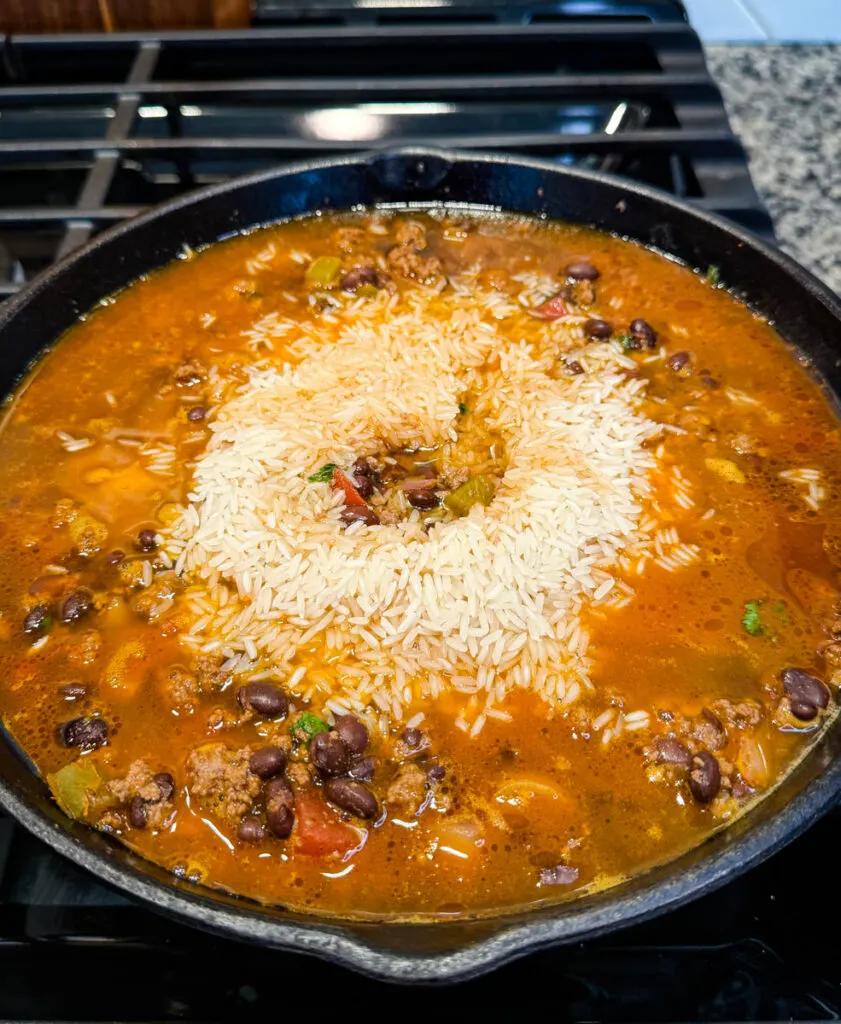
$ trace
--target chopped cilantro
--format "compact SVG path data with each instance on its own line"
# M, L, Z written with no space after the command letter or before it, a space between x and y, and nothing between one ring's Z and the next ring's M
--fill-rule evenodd
M765 634L765 628L761 620L760 613L760 605L764 602L757 600L746 602L744 614L741 621L745 630L752 636L758 636Z
M330 482L337 467L334 463L327 463L316 472L308 477L309 482Z
M772 605L767 605L761 598L747 602L744 606L745 610L741 622L745 630L752 636L765 636L775 642L778 636L777 631L774 627L774 621L778 625L784 625L788 623L785 601L778 601Z
M710 265L707 270L706 275L706 280L712 287L716 288L720 287L721 282L720 269L717 265Z
M53 623L53 619L51 615L45 616L40 625L40 630L43 634L47 634L51 630Z
M635 350L640 348L640 342L630 334L620 334L616 339L625 351Z
M311 738L317 734L322 732L329 731L329 725L312 712L305 711L299 717L292 726L293 729L299 730L306 734L307 738Z
M467 405L463 402L458 402L458 408L460 415L465 415L468 411Z

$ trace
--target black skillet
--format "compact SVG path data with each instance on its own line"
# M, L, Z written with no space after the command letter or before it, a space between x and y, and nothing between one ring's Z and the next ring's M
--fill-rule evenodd
M185 243L195 248L250 227L321 210L388 204L465 204L536 214L589 225L654 246L693 267L719 266L722 277L750 306L765 315L834 392L841 392L841 306L835 296L792 260L720 218L695 210L665 194L621 180L515 157L420 150L405 150L307 163L241 178L175 200L105 233L46 272L0 309L0 381L4 393L11 392L30 363L97 301L176 257ZM686 855L604 892L558 904L500 916L430 923L349 922L270 908L180 881L103 835L68 819L53 802L45 785L20 756L10 738L0 735L0 802L23 825L61 854L151 907L210 930L264 945L313 953L374 976L407 982L443 982L472 976L540 947L591 937L659 914L728 882L797 836L834 802L841 778L841 726L833 725L781 785L741 819Z

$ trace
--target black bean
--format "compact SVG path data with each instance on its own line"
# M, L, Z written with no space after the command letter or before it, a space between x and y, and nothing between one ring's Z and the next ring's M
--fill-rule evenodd
M693 720L692 734L701 745L711 751L717 751L723 749L727 743L727 732L719 718L709 709L703 709L700 716Z
M368 266L356 267L347 272L340 280L340 287L346 291L356 291L362 286L367 284L376 286L378 282L378 274L376 268Z
M160 792L160 801L164 802L170 799L174 791L174 779L172 775L168 773L158 773L152 779L157 785Z
M681 376L688 376L691 372L691 357L689 353L685 351L680 351L675 353L667 359L666 364L669 369Z
M409 748L416 748L421 744L422 738L422 734L420 730L416 728L408 728L403 732L402 739L405 745Z
M322 732L313 737L309 743L309 751L310 759L321 775L328 777L341 775L345 773L350 765L350 754L344 741L334 732Z
M335 778L328 781L324 787L324 792L327 799L341 809L348 812L356 817L367 820L376 817L378 810L378 804L375 796L365 784L357 780L342 778Z
M93 608L93 596L90 591L83 588L79 588L71 593L63 602L60 609L60 617L63 622L74 622L84 617Z
M290 808L294 807L295 800L294 793L288 781L284 777L278 776L267 781L263 789L264 796L267 803L281 804Z
M587 336L594 339L605 341L609 339L613 332L613 328L611 324L603 319L595 318L591 318L586 321L584 325L584 331Z
M123 561L125 557L125 553L121 550L118 549L108 554L105 558L106 565L116 565Z
M286 754L283 748L278 746L266 746L254 752L249 760L249 768L252 773L263 779L269 779L278 775L282 775L285 770L287 761Z
M62 685L58 690L59 694L67 700L74 700L81 699L87 696L88 688L86 684L79 682L73 682Z
M649 348L656 348L657 340L656 333L649 323L645 320L641 318L635 318L630 325L630 334L642 342Z
M354 483L359 494L363 499L367 500L373 495L375 488L377 475L366 459L357 459L351 469L351 476Z
M294 794L289 784L284 778L278 776L269 780L264 788L264 792L266 807L266 822L270 831L278 838L287 838L291 833L294 822Z
M132 827L140 829L145 828L147 821L147 815L146 804L140 796L136 796L129 802L128 813L129 822Z
M578 869L564 864L560 864L553 867L541 869L539 879L542 886L552 885L568 885L574 883L577 879L579 874Z
M673 765L677 765L688 768L691 762L691 755L688 749L676 739L669 737L660 737L655 742L655 748L656 758L659 763Z
M40 604L30 610L23 620L23 629L25 634L30 635L43 633L49 628L50 622L50 609L48 605Z
M821 680L799 668L786 668L782 674L782 680L784 691L790 702L793 715L802 720L810 720L815 717L818 709L825 709L829 702L829 691ZM815 708L815 713L808 713L807 708Z
M252 815L246 815L240 820L237 831L238 838L242 841L250 843L261 841L265 836L265 830L263 825L259 819Z
M259 715L270 718L284 718L288 712L288 700L286 696L278 687L266 682L250 682L239 689L237 696L238 701L243 708L249 707Z
M344 715L336 718L335 731L352 754L362 754L367 747L369 736L367 727L353 715Z
M77 747L85 749L95 749L105 744L108 738L108 725L102 718L94 718L80 717L64 723L59 727L59 738L61 743L68 747Z
M187 416L188 421L193 422L201 422L206 418L207 410L202 406L194 406L188 411Z
M419 490L413 489L405 492L409 504L414 508L421 510L430 510L439 506L440 502L438 494L433 489L427 489Z
M565 273L567 277L573 280L581 280L594 281L600 277L600 272L593 264L588 261L579 261L566 266Z
M709 803L718 794L721 783L720 769L717 759L705 750L693 755L689 776L689 788L694 798L700 803Z
M818 715L818 709L814 705L794 700L789 703L790 710L792 715L802 721L811 721Z
M292 831L294 824L294 811L288 807L284 806L268 806L266 812L266 824L270 831L278 838L284 839L289 837Z
M367 505L345 505L340 514L341 521L347 525L357 522L362 522L368 525L376 525L380 523L379 517L375 511Z
M370 781L373 777L376 766L376 762L374 758L370 756L366 756L361 758L352 764L347 773L349 777L362 781Z
M156 531L152 529L144 529L139 532L137 537L136 544L139 550L146 552L150 552L157 549Z
M572 360L564 362L565 370L572 375L580 375L585 372L584 368L580 362L576 360Z
M427 772L427 778L432 782L440 782L446 777L446 769L441 765L432 765Z

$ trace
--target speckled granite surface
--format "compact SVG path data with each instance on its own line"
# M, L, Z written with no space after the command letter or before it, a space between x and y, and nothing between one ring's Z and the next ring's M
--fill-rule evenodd
M733 127L750 153L752 178L773 219L781 246L841 294L841 45L753 46L707 46L708 64L723 93Z

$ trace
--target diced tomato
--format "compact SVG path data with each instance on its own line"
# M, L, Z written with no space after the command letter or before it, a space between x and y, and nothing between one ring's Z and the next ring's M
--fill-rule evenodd
M559 294L546 302L530 311L532 315L540 319L547 320L555 320L566 316L568 311L564 303L563 297Z
M299 792L296 797L295 810L296 817L295 832L295 847L298 852L314 856L343 855L360 845L360 834L353 828L340 822L321 797L315 793Z
M343 491L345 498L345 504L349 506L358 506L367 504L361 496L348 476L338 468L333 471L331 483L335 489Z

